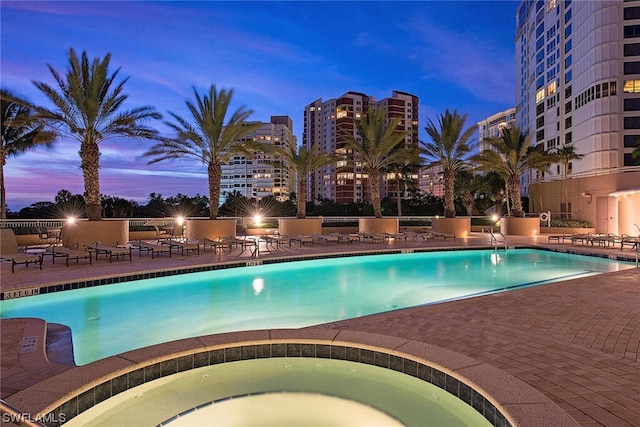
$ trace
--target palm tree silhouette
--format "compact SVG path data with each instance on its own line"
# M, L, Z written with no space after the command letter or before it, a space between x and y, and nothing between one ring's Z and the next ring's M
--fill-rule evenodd
M464 130L467 114L461 115L455 110L452 114L448 109L444 113L438 116L438 126L431 119L425 129L431 140L427 142L420 141L422 153L432 160L432 165L439 165L442 169L444 177L445 218L455 218L455 206L454 202L455 190L454 182L455 173L468 168L468 156L474 147L469 141L476 129L476 125Z
M352 150L355 162L361 162L363 172L368 175L368 187L376 219L382 217L381 206L380 181L382 171L393 165L411 157L415 153L404 145L405 138L412 131L399 131L398 127L403 119L397 117L387 118L387 110L383 108L377 108L369 107L368 111L360 120L354 119L354 124L358 135L348 134L344 135L347 142L347 147Z
M123 92L127 77L118 83L114 82L120 69L111 74L109 69L111 54L107 54L103 59L97 58L90 62L85 51L79 58L74 50L69 50L69 67L65 76L60 75L51 65L47 66L56 82L57 89L43 82L34 82L35 86L52 102L55 108L36 107L37 117L43 120L57 132L59 136L80 142L80 157L83 174L87 216L89 220L102 220L101 200L99 179L100 157L99 144L114 137L124 137L136 140L154 139L158 136L155 130L141 124L150 119L160 119L161 115L148 106L138 107L123 112L121 108L127 97Z
M44 124L35 118L34 111L27 101L16 96L7 89L2 88L0 92L0 107L2 119L1 131L2 137L0 144L0 219L4 222L7 213L4 168L8 158L20 155L40 145L48 146L55 140L55 133L45 130Z
M250 123L246 121L253 111L240 107L233 113L229 119L225 122L230 103L233 95L233 90L217 90L215 85L211 85L208 92L200 95L194 86L195 103L187 99L186 104L191 116L191 122L174 113L169 112L175 121L164 122L176 133L174 137L164 138L143 155L152 158L148 163L156 163L167 159L192 158L200 161L207 166L209 194L209 219L216 219L218 215L220 190L223 164L228 163L231 157L238 154L253 155L254 146L250 143L242 141L244 137L258 129L262 124L255 122Z

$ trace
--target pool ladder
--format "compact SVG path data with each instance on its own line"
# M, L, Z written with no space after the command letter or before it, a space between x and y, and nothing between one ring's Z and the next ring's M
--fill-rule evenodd
M502 246L503 243L504 245L505 252L508 248L508 242L506 236L500 231L495 230L493 227L486 227L482 226L482 232L490 234L491 243L495 250L497 250L499 245ZM499 236L501 239L503 240L499 240Z

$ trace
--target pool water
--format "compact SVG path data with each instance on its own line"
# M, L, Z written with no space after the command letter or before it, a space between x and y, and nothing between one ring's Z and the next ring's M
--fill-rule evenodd
M167 341L203 335L244 330L303 327L404 308L592 275L634 267L631 263L616 262L605 259L537 250L521 249L505 251L480 250L363 256L280 263L171 276L0 301L1 317L39 317L49 322L68 325L72 331L76 364L84 364L115 354Z
M136 425L166 425L170 427L212 425L237 426L378 426L383 427L416 426L481 427L491 425L482 415L464 402L441 388L411 376L380 367L341 360L306 358L272 358L232 362L200 368L172 375L128 390L100 403L72 419L64 425L90 427Z

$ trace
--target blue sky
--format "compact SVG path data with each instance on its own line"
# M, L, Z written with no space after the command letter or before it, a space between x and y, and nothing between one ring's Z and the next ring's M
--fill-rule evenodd
M69 47L92 58L111 53L113 70L120 67L120 78L130 77L125 86L128 107L146 105L155 107L166 118L169 110L188 118L184 105L196 88L200 93L211 85L234 90L235 108L242 105L255 111L251 118L268 122L270 115L289 115L294 123L294 134L301 138L304 106L315 100L335 98L350 90L362 92L380 99L390 96L393 89L416 94L420 99L421 138L425 140L424 126L447 108L468 114L468 125L514 105L514 49L516 1L425 1L397 2L313 1L298 2L120 1L76 1L70 2L1 0L0 5L0 84L35 103L50 106L33 85L33 80L54 84L47 63L60 72L66 71ZM208 193L205 167L192 161L180 160L149 165L141 156L153 143L127 140L110 140L101 145L101 193L145 202L150 191L164 195ZM77 143L58 139L51 149L39 149L8 160L5 170L8 207L15 211L36 201L52 201L60 188L82 194L83 186ZM163 133L167 129L158 121L155 126Z

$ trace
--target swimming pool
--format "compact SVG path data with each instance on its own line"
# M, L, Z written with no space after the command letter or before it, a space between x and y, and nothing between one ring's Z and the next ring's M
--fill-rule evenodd
M537 250L521 249L505 251L474 250L365 256L282 263L172 276L35 296L0 302L1 317L40 317L48 322L67 324L72 330L76 363L83 364L136 348L188 337L243 330L304 327L403 308L591 275L633 267L630 263L613 262L605 259Z

